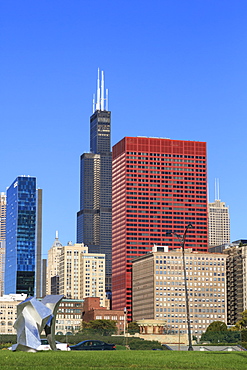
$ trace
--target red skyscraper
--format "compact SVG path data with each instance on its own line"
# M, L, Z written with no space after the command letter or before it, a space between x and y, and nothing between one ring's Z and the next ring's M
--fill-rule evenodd
M175 236L167 236L167 233L172 232L182 236L187 224L192 223L194 228L188 230L186 241L186 247L193 248L194 251L207 251L208 239L207 214L207 179L206 142L183 141L166 139L135 137L125 137L113 147L112 200L112 295L113 309L122 309L127 308L128 314L128 320L131 320L132 291L131 286L131 262L133 258L151 251L154 244L176 248L180 247L179 239Z

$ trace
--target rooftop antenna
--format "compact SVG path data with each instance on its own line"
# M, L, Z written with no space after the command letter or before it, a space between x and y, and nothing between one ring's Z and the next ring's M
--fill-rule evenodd
M108 94L108 90L107 88L105 93L105 89L104 72L102 70L100 75L100 69L98 68L97 86L96 99L95 97L95 93L93 96L93 113L98 110L101 111L107 110L108 112L108 98L109 100ZM105 99L105 95L106 93L106 97Z
M108 89L106 89L106 111L108 111L108 106L109 100Z
M95 94L93 94L93 104L92 109L93 109L92 113L96 112L95 111Z
M101 111L104 111L104 73L102 70L101 75Z
M55 238L56 239L58 239L58 231L56 231Z
M219 185L219 179L215 179L215 200L220 200L220 196Z
M96 110L100 110L100 70L98 67L98 71L97 86L97 97Z
M215 202L216 200L216 177L215 180L214 189L215 187L214 191L215 189L215 195L214 193L215 197Z

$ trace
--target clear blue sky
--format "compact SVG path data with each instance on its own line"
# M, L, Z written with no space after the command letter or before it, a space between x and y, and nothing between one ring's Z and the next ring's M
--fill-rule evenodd
M92 1L36 0L0 0L0 120L1 124L0 155L1 162L0 181L0 191L4 191L18 175L31 175L37 177L39 187L43 189L43 243L44 257L52 244L58 229L61 243L76 242L76 213L79 209L79 158L81 153L89 151L89 117L92 111L92 95L96 89L97 67L104 69L106 85L109 90L109 107L112 112L112 145L125 136L151 136L185 140L206 141L208 150L208 177L210 202L214 200L214 178L220 178L220 199L230 206L231 224L231 240L247 237L246 226L247 214L246 173L247 152L246 148L247 96L247 1L221 0L118 0Z

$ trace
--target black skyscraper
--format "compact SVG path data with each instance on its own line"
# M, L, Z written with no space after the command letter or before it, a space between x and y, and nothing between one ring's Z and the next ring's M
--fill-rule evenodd
M90 153L83 153L80 158L80 210L77 214L77 242L86 244L92 253L104 253L106 257L106 290L111 292L111 267L112 243L112 160L110 130L111 118L111 112L108 111L107 102L107 97L105 105L104 92L104 76L102 71L101 84L100 89L100 77L98 72L97 95L97 100L93 107L94 112L90 119Z

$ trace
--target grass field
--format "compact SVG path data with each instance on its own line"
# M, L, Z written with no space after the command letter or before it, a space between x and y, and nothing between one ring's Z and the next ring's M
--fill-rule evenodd
M92 351L88 352L82 351L78 352L74 351L66 352L41 352L35 353L13 352L3 349L0 353L0 369L50 369L54 370L59 369L95 369L99 370L104 369L132 369L155 370L159 369L194 370L205 370L209 369L216 370L243 370L247 368L247 353L243 352L199 352L151 351L98 351Z

